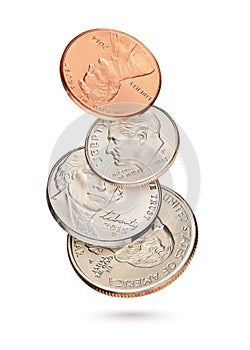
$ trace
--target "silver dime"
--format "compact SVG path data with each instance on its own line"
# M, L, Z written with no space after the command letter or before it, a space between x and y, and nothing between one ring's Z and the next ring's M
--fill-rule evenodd
M197 225L193 212L185 200L175 192L165 187L162 187L162 202L159 214L146 233L136 240L120 249L104 248L86 244L75 238L68 236L68 255L73 267L81 279L90 286L98 291L112 296L127 297L133 297L148 294L156 291L166 286L175 280L184 271L194 254L197 243L198 235Z
M79 148L66 154L54 165L49 176L47 188L47 196L48 204L52 214L56 220L68 233L85 242L102 246L115 247L119 247L128 243L140 236L143 232L152 222L155 218L159 210L161 201L161 189L157 181L150 183L146 186L135 188L121 188L107 183L90 169L85 157L85 152L84 148Z
M165 172L170 166L174 160L179 146L179 134L176 125L171 117L164 111L156 107L152 107L142 115L131 120L115 121L106 121L99 119L94 123L89 132L86 139L86 153L87 159L93 171L108 181L117 184L126 186L144 184L157 178Z

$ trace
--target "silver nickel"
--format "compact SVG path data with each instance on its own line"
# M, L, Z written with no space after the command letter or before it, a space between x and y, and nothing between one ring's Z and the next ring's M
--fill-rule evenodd
M68 236L67 245L69 258L73 267L81 279L91 287L98 291L111 296L126 297L133 297L148 294L156 291L168 285L176 279L185 270L194 254L198 238L198 231L196 221L193 212L185 200L174 191L162 186L162 203L158 216L144 235L133 242L119 249L105 248L86 244L74 237Z
M107 183L90 169L85 157L85 152L84 147L72 151L66 154L54 165L49 176L47 188L47 201L52 214L61 227L73 236L87 243L108 247L120 247L132 241L141 235L146 228L150 225L155 218L159 210L161 201L161 189L158 182L152 182L145 186L137 188L120 188L111 184Z
M108 181L122 186L132 186L144 184L156 179L164 173L172 164L176 156L179 145L179 135L177 127L172 118L163 110L156 107L152 107L142 115L131 120L107 121L99 119L94 123L89 132L85 141L87 159L94 172Z

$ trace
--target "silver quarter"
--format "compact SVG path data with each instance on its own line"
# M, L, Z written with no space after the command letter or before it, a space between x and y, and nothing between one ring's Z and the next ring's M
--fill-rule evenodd
M107 183L90 169L85 157L85 152L84 148L79 148L66 154L54 165L49 176L47 188L47 201L52 214L61 227L73 236L85 242L92 244L109 247L119 247L128 243L139 237L155 218L159 210L161 201L161 189L157 181L150 183L146 186L135 188L121 188Z
M112 296L127 297L133 297L148 294L156 291L166 286L175 280L184 271L194 254L197 243L198 235L198 231L196 221L193 212L185 200L175 192L167 188L162 186L162 203L158 216L147 231L139 238L133 242L119 249L105 248L86 244L79 240L69 235L67 245L69 258L73 267L81 279L91 287L98 291Z
M168 169L174 160L179 146L179 135L177 127L172 118L163 110L156 107L152 107L146 112L140 116L131 120L107 121L99 119L94 123L89 132L86 139L86 155L90 166L94 172L108 181L119 185L130 186L144 184L156 179Z

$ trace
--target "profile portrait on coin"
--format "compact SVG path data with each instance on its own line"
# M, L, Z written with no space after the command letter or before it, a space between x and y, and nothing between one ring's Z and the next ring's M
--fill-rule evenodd
M106 153L112 155L115 166L135 165L142 171L144 166L149 166L156 157L160 155L160 151L164 145L164 141L162 140L160 132L161 130L161 124L155 113L149 111L142 115L132 120L111 122L108 128L108 135L107 133L108 144L106 149Z
M59 165L55 173L54 180L56 188L58 192L51 197L51 202L56 213L60 217L62 217L67 225L81 233L88 232L95 233L94 227L92 224L92 220L97 213L105 208L112 201L118 201L123 195L122 189L110 185L106 185L103 179L93 173L90 169L86 161L84 150L80 149L70 154L63 163Z
M141 237L136 240L130 244L122 248L115 253L115 257L117 261L124 263L128 263L134 266L143 268L156 266L164 261L169 258L174 248L174 241L173 236L167 227L161 220L158 216L149 230Z
M104 104L112 100L118 93L120 89L122 81L151 74L155 70L148 57L142 47L141 47L128 38L120 34L114 32L110 32L111 54L109 58L99 57L97 62L89 64L88 69L83 75L83 76L78 82L82 92L87 100L92 101L93 105L100 106L98 105Z

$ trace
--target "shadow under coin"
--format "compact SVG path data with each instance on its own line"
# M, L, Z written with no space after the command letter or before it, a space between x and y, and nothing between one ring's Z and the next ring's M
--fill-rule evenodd
M147 311L143 310L121 310L117 311L110 311L102 312L91 316L96 317L98 317L98 319L114 321L120 320L119 321L125 320L124 321L130 320L128 321L138 320L142 321L163 320L172 320L177 318L179 316L168 312L166 312L158 310Z

